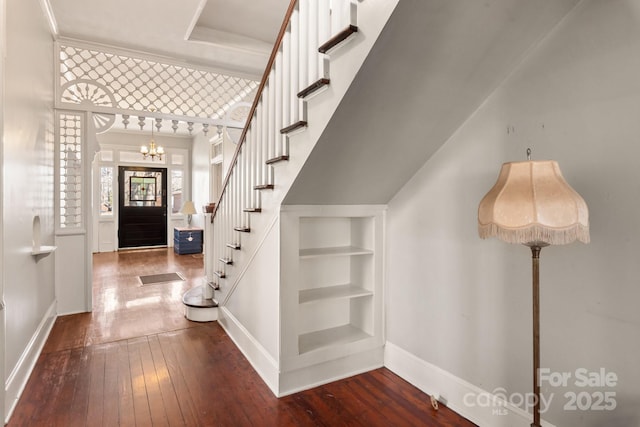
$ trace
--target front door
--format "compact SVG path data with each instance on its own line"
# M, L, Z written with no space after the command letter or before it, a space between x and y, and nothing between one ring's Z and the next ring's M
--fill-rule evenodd
M118 241L118 248L127 248L157 246L167 246L167 168L157 168L120 166L118 177L119 184Z

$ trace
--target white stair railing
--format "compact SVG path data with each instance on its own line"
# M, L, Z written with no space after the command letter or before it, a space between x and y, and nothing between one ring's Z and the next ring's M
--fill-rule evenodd
M342 40L346 37L345 31L355 32L356 28L356 0L292 0L265 71L247 121L223 185L222 192L211 218L213 225L209 238L213 238L212 253L207 255L213 263L215 275L207 280L217 286L226 274L226 269L237 266L220 260L234 260L234 252L242 249L243 234L250 232L250 215L261 210L262 190L272 189L274 185L274 163L289 159L288 133L307 124L305 98L329 82L329 61L325 54L319 52L319 48L335 38Z

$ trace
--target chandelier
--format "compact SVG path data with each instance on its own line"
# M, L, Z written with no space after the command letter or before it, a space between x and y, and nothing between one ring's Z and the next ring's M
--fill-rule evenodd
M152 161L154 161L156 156L157 156L159 160L162 160L162 156L164 155L164 148L161 146L157 146L154 139L153 122L151 128L151 139L147 148L147 145L143 145L139 148L144 160L145 159L150 156Z

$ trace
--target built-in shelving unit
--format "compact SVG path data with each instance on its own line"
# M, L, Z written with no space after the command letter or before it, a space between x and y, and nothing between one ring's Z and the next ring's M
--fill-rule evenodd
M285 206L282 211L281 222L283 294L282 298L283 316L282 367L285 371L317 366L314 377L342 375L331 371L331 362L348 357L357 364L358 357L366 364L375 359L371 354L382 354L383 335L382 320L382 259L384 206Z

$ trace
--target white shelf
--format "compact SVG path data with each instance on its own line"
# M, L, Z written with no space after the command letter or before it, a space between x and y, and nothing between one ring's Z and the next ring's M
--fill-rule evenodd
M354 342L372 337L362 330L351 325L344 325L338 327L317 331L300 335L298 339L298 346L300 354L310 352L325 347L334 346Z
M349 284L343 285L301 290L299 292L299 302L300 304L329 299L348 298L353 298L373 295L373 292L364 288Z
M31 252L32 255L38 255L49 254L55 251L58 248L55 246L40 246L37 248L33 248Z
M372 250L370 250L353 246L342 246L338 247L313 248L305 249L299 249L299 255L301 259L315 258L320 257L342 256L363 255L370 255L374 253Z

